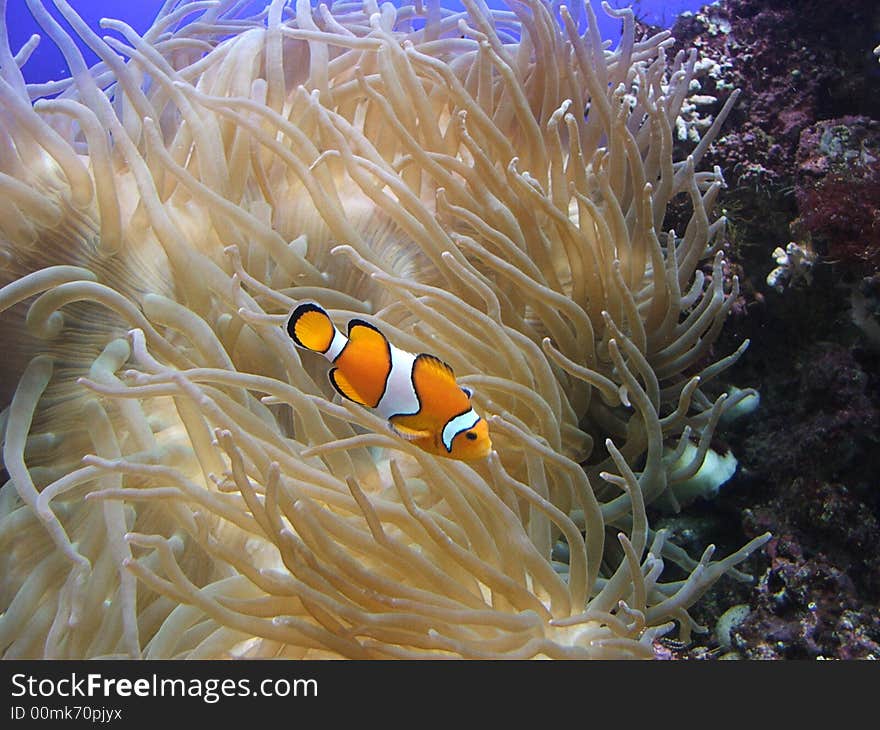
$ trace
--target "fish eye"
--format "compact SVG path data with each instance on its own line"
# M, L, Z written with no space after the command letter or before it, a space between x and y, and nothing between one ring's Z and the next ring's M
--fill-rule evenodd
M478 438L477 434L473 431L467 431L465 435L467 439L473 441L477 439Z

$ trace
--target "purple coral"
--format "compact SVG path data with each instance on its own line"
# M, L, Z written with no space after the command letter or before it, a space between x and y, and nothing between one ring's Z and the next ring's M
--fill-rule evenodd
M849 659L880 658L880 618L876 598L866 600L865 592L872 588L857 583L851 576L862 568L874 582L880 574L880 563L870 546L877 544L878 522L842 485L796 480L780 497L807 506L803 511L793 510L794 524L786 524L786 509L778 504L746 512L746 525L752 529L776 529L776 535L767 547L770 564L757 585L752 613L732 632L734 646L747 658L766 659L789 658L828 658ZM797 524L800 519L816 518L814 508L821 505L817 531ZM817 536L824 538L820 544L814 540Z
M796 195L800 215L796 225L806 233L825 242L830 259L875 268L880 264L880 122L863 116L848 116L819 122L808 127L801 133L797 154Z
M706 159L722 168L728 186L719 201L731 223L725 243L748 305L759 301L766 292L765 306L749 306L749 316L732 318L723 337L736 344L747 336L752 342L748 356L729 372L732 381L759 387L763 402L758 416L736 425L724 435L741 463L738 473L706 512L705 542L718 540L717 520L740 525L746 536L771 531L775 536L762 563L752 569L758 580L751 588L728 582L716 590L729 593L714 605L748 604L750 615L732 631L734 651L747 658L880 658L880 500L876 477L880 470L880 273L880 96L876 92L880 67L874 54L877 1L859 0L834 4L812 0L726 0L680 19L673 31L680 49L697 47L708 60L699 93L718 97L718 109L732 88L742 89L739 101ZM765 280L775 264L771 252L793 240L820 253L810 283L775 293ZM710 634L700 645L680 646L663 638L654 645L657 657L694 659L723 654ZM708 610L696 618L711 628L721 612Z

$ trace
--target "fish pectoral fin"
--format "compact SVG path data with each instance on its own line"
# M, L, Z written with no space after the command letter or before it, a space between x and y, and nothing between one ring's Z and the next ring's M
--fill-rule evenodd
M364 399L360 396L345 376L340 372L338 368L334 368L328 374L329 380L338 393L347 399L364 406L368 405Z
M408 427L393 423L390 423L391 427L394 432L402 438L409 441L430 437L432 432L428 430L421 430Z

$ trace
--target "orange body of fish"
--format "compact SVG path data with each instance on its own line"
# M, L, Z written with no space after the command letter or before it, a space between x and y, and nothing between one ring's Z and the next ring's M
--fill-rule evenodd
M294 309L287 322L287 332L299 347L321 354L335 366L329 373L330 382L342 396L358 404L372 408L387 419L396 433L432 455L463 460L483 459L492 449L486 421L475 412L471 404L471 391L458 385L451 367L431 354L411 354L392 345L378 328L362 320L354 319L349 322L347 336L336 327L324 309L314 302L303 302Z

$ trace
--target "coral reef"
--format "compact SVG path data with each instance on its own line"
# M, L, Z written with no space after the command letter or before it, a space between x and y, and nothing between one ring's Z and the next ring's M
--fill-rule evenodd
M848 347L827 343L806 348L790 366L790 371L774 376L772 397L765 399L762 417L744 425L745 460L762 465L762 472L775 481L793 474L804 474L819 480L841 480L867 491L880 462L877 455L877 445L880 440L880 406L877 399L876 357L863 352L860 360Z
M679 47L697 47L705 59L699 79L701 95L718 99L703 114L712 115L735 89L741 92L724 133L706 154L707 162L721 166L728 186L722 203L733 224L732 258L756 278L772 268L771 251L792 241L812 246L830 259L846 258L862 260L861 276L873 273L877 224L871 201L876 200L876 120L880 119L880 101L874 91L880 75L873 50L878 13L876 2L857 0L840 5L817 2L767 2L763 0L726 0L704 7L700 13L684 14L672 28ZM830 150L822 152L821 139L830 128L839 130L832 148L842 150L836 164L826 171ZM747 296L762 289L754 281L742 281ZM856 182L855 188L847 188L844 181Z
M877 518L876 499L864 500L839 483L797 478L766 503L745 513L746 530L773 529L774 537L766 548L770 563L760 580L753 599L754 609L731 632L731 643L745 658L768 659L849 659L880 658L880 560L875 549L880 541L880 522Z
M725 0L705 7L701 13L683 15L673 27L673 34L681 47L696 47L707 60L708 71L700 78L704 93L724 99L734 87L742 92L731 118L732 125L718 141L709 158L728 169L730 187L772 192L774 186L786 187L797 168L796 158L801 133L817 121L857 114L877 119L880 103L871 89L877 78L876 59L872 53L877 16L877 5L869 0L859 0L833 5L815 0L804 2L768 2L764 0Z
M767 553L755 556L760 579L754 590L729 582L703 600L694 618L712 628L731 604L747 606L750 613L728 631L729 646L721 646L715 634L690 646L657 640L662 654L670 658L879 658L877 608L880 599L877 549L880 545L877 448L880 407L877 253L878 97L874 90L880 76L874 35L880 11L875 3L771 2L767 0L725 0L680 18L673 31L680 46L697 47L707 57L698 92L719 99L703 113L717 111L733 86L742 90L721 137L708 150L705 158L720 166L727 185L718 202L730 220L727 266L740 275L742 303L720 338L729 347L749 337L751 355L732 368L731 380L757 386L762 396L759 416L728 428L724 437L739 459L740 469L712 503L689 510L687 530L694 550L711 539L723 546L770 529L774 535Z
M795 176L795 196L800 217L793 223L793 229L821 244L829 259L872 274L880 264L880 126L880 121L861 116L849 116L816 122L801 132L797 152L797 172Z
M760 416L735 423L726 430L725 437L740 459L740 469L714 501L690 508L687 518L656 519L692 551L712 540L721 548L769 530L773 535L767 551L753 556L747 569L761 576L755 588L729 582L712 590L694 611L694 620L713 628L727 608L740 603L750 608L750 614L731 630L731 646L722 648L713 635L695 635L695 643L682 645L658 640L659 653L670 658L702 659L723 656L761 659L808 658L880 658L880 626L877 619L880 601L880 499L875 478L880 466L877 447L880 440L880 365L876 351L824 341L801 345L788 338L783 345L760 339L744 375L761 384Z
M743 462L749 470L744 494L738 501L746 534L770 529L774 536L766 551L770 559L751 599L753 609L749 617L733 631L735 648L748 658L880 658L880 623L877 619L880 600L880 561L876 548L880 543L880 502L876 490L880 412L876 357L864 352L858 359L850 348L825 343L802 352L786 383L769 384L763 417L743 425Z

